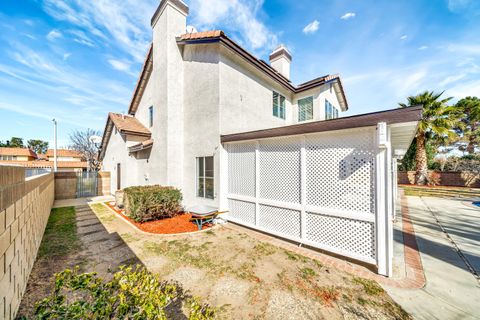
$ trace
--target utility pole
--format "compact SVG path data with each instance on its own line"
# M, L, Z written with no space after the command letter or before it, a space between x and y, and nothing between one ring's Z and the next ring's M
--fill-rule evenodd
M54 126L54 172L57 172L57 123L56 119L52 119Z

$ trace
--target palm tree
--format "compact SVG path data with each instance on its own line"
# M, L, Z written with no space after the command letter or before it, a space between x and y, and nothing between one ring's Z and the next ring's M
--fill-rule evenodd
M416 168L416 173L415 180L417 185L425 185L428 173L426 147L426 141L434 139L441 140L456 134L453 130L456 124L455 116L452 116L454 108L447 106L447 102L453 98L440 99L443 93L437 93L426 91L415 96L411 96L407 98L407 104L399 103L400 107L404 108L423 105L423 114L418 126L418 130L416 136L416 152L415 156Z
M459 130L463 136L463 138L468 144L465 150L470 154L474 154L476 145L477 147L480 143L480 99L476 97L467 97L458 101L456 105L456 110L459 114L461 122L461 126L459 126Z

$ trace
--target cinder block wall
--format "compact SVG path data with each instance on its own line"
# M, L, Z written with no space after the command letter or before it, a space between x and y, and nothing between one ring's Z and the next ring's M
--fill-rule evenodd
M464 187L466 187L465 173L459 172L438 172L440 176L440 186ZM409 171L407 172L403 171L398 173L398 184L414 184L415 178L415 171ZM480 180L478 180L468 187L476 188L480 188Z
M103 171L105 172L99 172L98 175L98 183L97 187L98 193L99 196L103 196L110 195L110 182L111 184L110 172Z
M13 319L17 311L39 248L54 199L54 177L52 173L25 179L25 173L24 168L0 166L0 319Z
M72 199L76 198L77 184L77 173L73 172L55 172L55 199L59 200L64 199ZM110 193L110 172L98 172L98 176L97 193L98 196L109 195Z

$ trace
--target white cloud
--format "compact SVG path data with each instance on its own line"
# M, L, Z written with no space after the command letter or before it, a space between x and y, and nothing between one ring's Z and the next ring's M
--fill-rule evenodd
M447 90L445 96L452 96L456 99L460 99L465 97L468 96L477 96L480 91L480 80L474 80L472 81L463 81L457 85Z
M314 20L303 28L303 33L307 34L314 33L318 30L319 26L319 24L318 20Z
M124 61L122 61L114 59L109 59L108 61L113 68L120 71L129 71L130 69L130 64Z
M463 54L480 55L480 45L478 44L452 44L447 47L448 51Z
M197 31L197 30L194 26L190 25L187 25L186 30L187 33L196 33Z
M262 13L261 8L264 0L192 0L189 2L192 22L200 29L215 29L221 24L227 31L231 31L233 36L239 43L243 43L247 48L255 51L260 50L271 50L278 44L277 35L268 28L258 17Z
M462 79L466 77L466 74L457 74L459 75L454 75L446 77L446 78L439 83L439 84L441 87L445 87L450 84L453 83L457 82L457 81Z
M95 47L95 43L94 42L91 38L86 35L86 33L80 30L68 30L67 32L75 36L76 37L72 39L76 42L90 47Z
M448 0L448 8L451 12L459 14L460 13L471 14L476 15L480 14L480 2L477 0Z
M65 61L73 54L69 53L65 53L64 55L63 53L63 60Z
M405 40L409 37L406 35L402 35L400 38L400 40Z
M422 46L421 46L417 49L420 50L425 50L429 48L428 46L424 45Z
M48 41L53 41L57 39L62 37L62 33L59 31L55 29L53 29L48 33L46 37Z
M357 14L353 12L349 12L347 13L346 13L340 17L340 19L347 20L355 17L356 15Z
M144 54L151 40L151 35L150 18L158 5L158 1L154 0L150 0L144 1L140 6L137 0L126 0L122 1L110 0L93 1L73 0L43 0L43 9L51 16L58 20L67 21L76 26L78 30L88 34L91 39L79 36L73 41L92 47L97 43L99 44L110 45L120 49L125 53L133 57L136 61L141 62L144 60Z

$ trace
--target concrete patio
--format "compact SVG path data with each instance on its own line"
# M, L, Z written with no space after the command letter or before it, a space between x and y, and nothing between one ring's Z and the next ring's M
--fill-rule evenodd
M393 299L416 319L480 319L480 309L478 305L480 298L480 286L478 276L480 261L480 208L472 206L470 201L428 197L408 197L410 216L413 222L417 241L426 278L426 285L421 289L404 289L384 286ZM396 252L398 252L398 243L399 237L397 236Z

